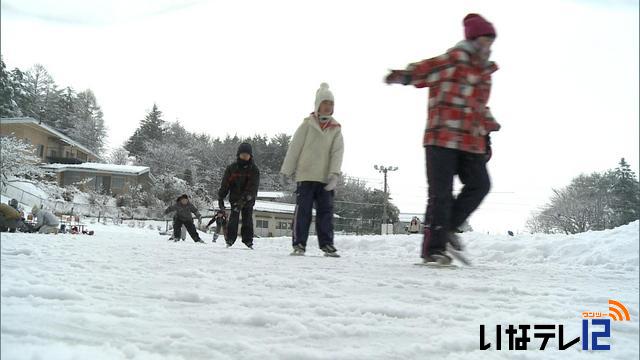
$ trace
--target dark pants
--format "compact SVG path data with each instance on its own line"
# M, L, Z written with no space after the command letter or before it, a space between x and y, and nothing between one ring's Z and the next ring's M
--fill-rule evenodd
M422 257L426 257L432 250L445 250L449 232L456 230L477 208L490 190L490 181L486 166L486 156L482 154L475 154L447 148L432 146L426 146L426 165L428 188L428 200L425 219L424 237L422 251ZM453 180L456 173L464 186L456 198L452 196L453 186Z
M318 182L299 182L297 186L296 210L295 211L293 225L293 246L300 244L306 248L311 223L313 215L312 213L314 202L316 205L316 232L318 237L319 247L329 245L333 245L334 236L333 229L333 209L334 192L324 190L326 184Z
M195 226L193 220L187 221L182 220L178 218L174 218L173 227L173 236L175 239L179 239L181 235L181 229L183 225L184 225L192 239L196 241L200 240L199 234L198 234Z
M232 245L235 243L238 233L238 227L241 214L242 216L242 222L241 235L243 243L248 246L252 246L254 233L253 224L253 204L245 204L242 209L232 210L230 216L228 224L226 227L226 240L227 244Z

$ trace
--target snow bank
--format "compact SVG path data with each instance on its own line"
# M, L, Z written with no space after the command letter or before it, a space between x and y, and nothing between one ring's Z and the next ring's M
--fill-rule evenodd
M255 238L255 251L248 250L239 242L229 250L221 243L169 242L155 230L134 221L133 226L90 224L96 236L74 235L1 234L0 241L0 304L1 308L0 351L1 359L306 359L310 360L443 359L532 359L544 358L573 359L638 359L639 326L638 222L612 230L575 235L521 235L512 237L470 233L461 235L474 266L449 269L418 267L420 235L371 236L338 236L335 242L343 257L338 259L321 257L315 236L309 239L306 257L291 257L289 238ZM479 324L493 329L498 324L565 324L565 337L581 335L581 311L608 311L608 299L618 299L628 308L632 321L612 323L611 351L586 353L578 345L559 353L557 339L551 339L546 352L537 350L541 342L532 338L529 351L479 351ZM503 334L503 349L508 348L507 337Z
M472 232L459 234L470 256L479 264L490 264L494 263L516 265L549 264L562 264L570 266L600 266L612 269L634 270L639 268L639 244L640 222L636 221L612 230L590 232L572 235L523 234L514 236L500 235L490 235ZM340 248L347 251L353 251L360 257L374 256L391 257L402 257L418 254L421 244L421 236L411 235L394 235L390 236L345 236L339 238Z

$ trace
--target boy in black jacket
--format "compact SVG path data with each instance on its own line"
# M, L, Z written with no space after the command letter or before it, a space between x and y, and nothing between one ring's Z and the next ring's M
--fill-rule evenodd
M226 237L227 247L233 246L237 237L239 218L242 214L242 227L241 232L242 242L249 248L253 249L253 209L259 186L260 176L259 170L254 163L251 144L243 143L239 147L237 153L237 161L227 167L218 193L219 209L225 210L224 198L229 194L229 201L231 205L231 213L226 231Z
M204 241L200 238L193 221L192 213L195 214L200 225L201 221L201 216L196 207L191 203L190 203L188 195L184 194L177 198L176 203L165 210L165 215L171 212L175 212L173 223L173 237L169 240L179 241L181 229L184 224L190 236L195 242L204 243Z

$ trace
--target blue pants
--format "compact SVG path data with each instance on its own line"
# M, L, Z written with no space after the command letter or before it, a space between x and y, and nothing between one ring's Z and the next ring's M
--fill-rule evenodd
M312 213L314 202L316 206L316 232L318 237L319 247L329 245L333 245L334 236L333 229L333 208L334 192L324 190L325 183L306 181L297 183L297 190L296 207L293 224L293 246L300 244L306 248L311 223L313 215Z

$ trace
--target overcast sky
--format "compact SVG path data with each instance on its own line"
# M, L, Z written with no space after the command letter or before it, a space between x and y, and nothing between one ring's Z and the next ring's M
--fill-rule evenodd
M59 85L93 89L102 108L109 131L108 146L118 147L128 138L155 101L168 121L179 120L187 129L216 136L291 133L313 108L315 91L322 81L329 83L336 99L335 118L342 123L345 140L344 173L370 180L370 186L382 187L382 176L373 169L374 164L399 166L399 170L390 175L391 196L403 212L424 212L426 193L424 153L421 143L426 120L427 89L384 85L382 79L388 70L443 53L463 37L462 18L469 12L479 12L495 25L498 35L492 56L501 68L495 75L490 107L503 129L492 136L494 156L489 165L494 188L470 222L476 230L499 232L522 229L530 212L545 203L554 188L565 186L575 175L614 168L621 157L625 157L637 173L639 161L639 70L638 1L579 1L575 0L501 1L268 1L69 0L65 1L2 0L1 49L6 66L27 69L35 63L44 64Z

